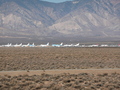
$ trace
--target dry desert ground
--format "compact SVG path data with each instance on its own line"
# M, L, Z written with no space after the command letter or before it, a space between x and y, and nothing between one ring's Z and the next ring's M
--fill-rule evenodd
M120 88L120 48L52 48L48 47L50 48L0 48L0 90L119 90Z

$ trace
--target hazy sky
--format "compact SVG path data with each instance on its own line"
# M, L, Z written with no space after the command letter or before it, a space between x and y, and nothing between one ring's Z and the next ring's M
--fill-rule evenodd
M45 1L57 3L63 2L66 1L73 1L71 0L42 0Z

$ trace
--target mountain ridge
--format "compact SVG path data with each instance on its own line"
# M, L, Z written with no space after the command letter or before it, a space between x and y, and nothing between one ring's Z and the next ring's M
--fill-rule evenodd
M62 37L79 37L79 40L81 37L88 38L110 38L108 37L120 38L120 1L118 0L76 0L59 3L55 3L47 2L39 0L12 0L1 0L0 3L0 36L4 37L5 36L9 36L16 37L16 39L18 35L20 37L33 38L45 39L47 38L52 39Z

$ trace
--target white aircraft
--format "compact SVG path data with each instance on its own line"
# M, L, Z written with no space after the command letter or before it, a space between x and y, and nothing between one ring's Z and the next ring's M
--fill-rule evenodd
M46 44L41 44L40 47L48 47L49 46L49 42Z
M23 45L20 47L29 47L30 44L29 43L27 45Z
M108 45L106 44L102 44L101 47L108 47Z
M79 42L78 44L73 45L74 47L78 47L79 46Z
M79 47L86 47L86 45L82 45Z
M67 44L63 45L63 47L71 47L75 45L72 44Z
M60 47L64 44L62 43L60 44L52 44L53 47Z
M35 47L35 46L34 42L33 44L29 45L31 47Z
M13 45L13 47L21 47L22 45L22 43L20 44Z
M2 45L5 47L11 47L12 46L11 42L9 45L9 43L6 45Z
M88 45L88 47L98 47L100 45L98 44L94 44L92 45Z

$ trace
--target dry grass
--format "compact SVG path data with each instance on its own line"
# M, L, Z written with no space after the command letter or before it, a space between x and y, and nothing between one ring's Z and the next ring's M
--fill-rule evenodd
M29 70L38 70L55 69L84 69L93 68L97 69L102 68L120 68L120 48L0 48L0 70Z

